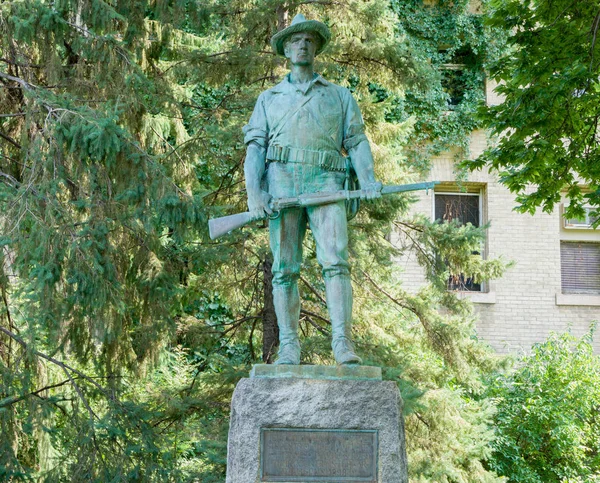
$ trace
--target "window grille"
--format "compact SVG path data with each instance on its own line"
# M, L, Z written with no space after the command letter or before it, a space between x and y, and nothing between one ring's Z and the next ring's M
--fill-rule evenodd
M450 193L441 193L435 192L434 200L434 216L436 220L450 222L455 220L459 222L463 225L470 223L475 227L479 227L481 219L480 206L480 195L469 193L464 194ZM475 283L472 278L464 276L464 274L450 275L447 285L448 290L459 291L474 291L478 292L482 291L482 287L480 283ZM472 252L477 255L480 252Z
M479 194L448 194L435 192L435 220L449 221L458 220L463 225L470 223L476 227L480 226L480 198Z
M583 242L561 241L561 280L562 292L565 294L600 294L600 243Z

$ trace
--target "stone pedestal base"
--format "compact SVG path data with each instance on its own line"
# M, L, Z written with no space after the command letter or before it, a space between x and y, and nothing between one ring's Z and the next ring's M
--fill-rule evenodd
M380 369L371 367L271 366L259 365L254 368L249 379L241 379L233 395L228 447L227 483L292 482L330 482L403 483L408 481L401 398L395 382L381 381Z

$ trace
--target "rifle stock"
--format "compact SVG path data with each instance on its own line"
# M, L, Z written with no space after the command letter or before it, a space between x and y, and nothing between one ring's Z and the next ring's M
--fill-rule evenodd
M208 224L209 226L209 236L213 240L229 232L245 225L252 220L251 216L249 212L244 212L209 220Z

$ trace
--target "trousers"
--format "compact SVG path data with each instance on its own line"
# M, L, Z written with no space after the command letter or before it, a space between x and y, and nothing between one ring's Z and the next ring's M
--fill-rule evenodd
M342 201L337 203L312 207L287 209L282 211L277 218L270 220L269 225L271 251L273 255L273 286L288 286L295 283L299 277L302 260L302 246L308 223L315 240L317 259L322 269L325 280L340 275L349 277L347 218L345 205ZM342 189L346 173L326 170L320 167L306 164L271 162L267 171L268 192L275 198L295 196L305 193L336 191Z

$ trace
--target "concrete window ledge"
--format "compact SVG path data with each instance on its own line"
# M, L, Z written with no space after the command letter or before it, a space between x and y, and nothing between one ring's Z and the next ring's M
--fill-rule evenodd
M472 303L483 304L496 304L496 292L472 292L466 291L464 292L458 292L457 295L459 299L470 299Z
M568 294L556 293L556 305L571 306L600 306L600 295L574 294Z

